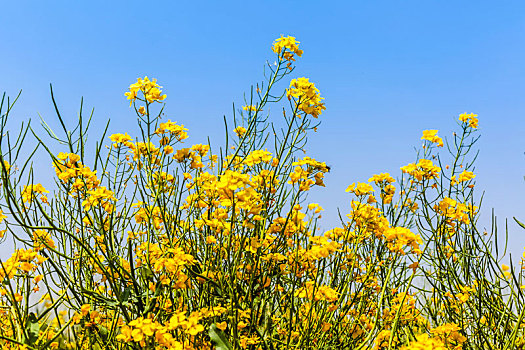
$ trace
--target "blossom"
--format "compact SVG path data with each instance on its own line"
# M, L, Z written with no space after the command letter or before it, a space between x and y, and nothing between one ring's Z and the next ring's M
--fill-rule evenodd
M313 210L315 214L319 213L324 210L319 204L315 203L311 203L308 205L308 209L311 210Z
M50 193L40 184L36 184L34 185L30 185L24 186L24 188L22 192L22 198L23 202L31 202L35 194L36 193L41 194L46 193Z
M295 37L288 36L286 37L282 36L274 41L272 48L273 52L274 52L282 56L285 60L290 61L295 61L294 55L301 57L303 53L303 51L299 49L298 44L301 42L296 41Z
M90 190L98 187L100 183L96 175L96 171L91 171L89 167L84 166L80 160L80 156L72 153L64 153L60 152L57 157L58 161L54 162L53 166L58 177L63 183L67 183L70 180L74 179L70 193L71 196L79 192L83 192L85 189Z
M5 168L6 172L9 174L11 167L11 166L5 159L3 162L4 166L2 167Z
M156 130L154 134L161 135L165 133L170 133L170 134L175 136L175 138L179 141L181 141L187 138L188 138L188 134L185 132L189 129L184 128L184 125L179 125L175 122L168 120L167 122L163 123L162 122Z
M293 79L290 83L290 87L287 91L287 96L290 101L293 98L297 99L295 102L297 109L316 118L323 112L326 108L323 102L320 102L325 98L321 98L319 90L315 86L313 82L310 82L308 78L301 77L303 78Z
M438 147L443 147L443 140L438 136L437 135L438 130L424 130L423 133L423 137L422 135L421 140L427 140L433 143L436 143Z
M328 286L324 285L318 285L312 281L308 281L304 283L304 286L300 288L295 291L295 296L301 298L306 298L311 300L320 301L336 302L339 298L338 292Z
M254 150L244 158L243 164L245 164L250 167L260 163L263 162L267 164L272 160L272 153L266 150Z
M357 187L354 182L353 183L344 191L347 192L351 192L353 193L357 196L365 195L373 192L374 190L372 186L366 183L358 183Z
M390 183L396 182L395 181L395 179L391 177L389 173L382 173L380 174L376 174L372 176L372 177L368 179L368 182L374 182L378 185L385 182Z
M461 349L461 344L467 340L467 338L458 332L462 330L457 324L453 323L448 323L430 330L430 332L437 338L449 345L460 345Z
M243 126L239 126L235 128L234 131L237 135L238 137L242 137L246 132L247 131L246 128L242 127Z
M112 213L114 208L114 204L110 201L116 201L116 198L114 196L114 192L107 189L103 185L93 190L88 191L87 193L89 196L81 203L86 211L90 210L94 206L101 205L107 213Z
M89 304L85 304L81 306L81 314L86 317L89 312L91 308L91 305Z
M34 243L34 247L35 251L39 251L45 248L48 246L51 248L56 248L55 245L54 241L53 241L49 232L44 230L39 229L34 231L33 234L32 238Z
M383 234L387 242L387 246L390 251L401 254L401 255L405 255L403 247L407 245L411 247L413 252L417 254L422 254L419 245L422 241L422 238L418 235L411 232L408 228L400 227L393 227L385 230Z
M421 334L416 336L416 341L410 342L409 346L403 346L400 350L446 350L445 344L441 340L429 337L428 334Z
M395 193L396 188L392 185L388 184L390 185L386 185L382 190L381 197L384 203L386 204L390 204L392 201L393 196Z
M441 172L441 168L437 166L434 166L431 160L424 159L420 159L417 164L412 163L407 165L400 168L403 173L407 173L412 176L419 181L426 179L431 179L439 177L439 173Z
M453 221L457 221L463 223L467 225L471 222L470 218L476 214L478 207L470 204L466 204L460 203L455 200L448 197L445 198L435 205L434 209L439 215L444 216L446 220L449 225L453 226Z
M451 181L451 185L455 185L457 183L468 181L476 177L476 175L472 172L464 170L462 173L460 173L456 178L456 175L452 176Z
M477 114L472 113L466 114L468 113L461 113L459 117L459 121L466 123L470 127L474 129L475 129L478 127L478 123Z
M7 217L0 208L0 223L2 223Z
M119 134L111 134L113 135L109 136L110 140L114 142L113 147L116 148L120 145L118 144L123 144L129 147L130 143L131 145L130 141L132 140L131 136L126 133L124 134L117 133Z
M159 102L165 99L166 95L162 95L161 87L156 83L156 79L149 80L147 76L143 78L138 78L136 83L130 85L130 91L125 93L125 95L130 102L130 106L138 97L138 93L139 91L143 93L144 99L148 102Z

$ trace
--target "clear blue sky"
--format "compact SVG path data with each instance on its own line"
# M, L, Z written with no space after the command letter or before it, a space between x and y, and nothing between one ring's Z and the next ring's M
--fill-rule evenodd
M129 84L140 76L157 77L168 96L167 115L188 127L192 143L206 142L206 136L222 141L222 115L231 116L232 101L241 106L243 93L261 79L265 59L275 59L270 49L271 42L282 34L296 36L305 52L294 75L308 77L317 84L327 105L319 132L312 137L309 148L310 154L332 166L325 190L314 193L311 199L325 206L325 229L336 223L336 207L347 210L350 200L344 189L352 182L365 181L374 173L387 171L397 175L401 166L413 161L422 129L439 129L442 137L451 133L460 112L474 112L479 115L482 138L478 145L480 153L477 169L478 194L485 190L483 225L488 226L491 207L502 221L515 215L525 221L525 136L525 1L285 1L158 1L150 3L135 1L12 1L3 3L0 12L0 89L13 97L21 88L24 92L13 114L17 120L38 119L38 112L47 120L53 121L48 84L53 83L56 95L64 115L75 119L81 95L87 108L95 107L95 123L98 128L111 118L111 132L127 132L135 119L123 94ZM509 221L513 254L521 254L525 245L525 232ZM96 127L92 137L99 137Z

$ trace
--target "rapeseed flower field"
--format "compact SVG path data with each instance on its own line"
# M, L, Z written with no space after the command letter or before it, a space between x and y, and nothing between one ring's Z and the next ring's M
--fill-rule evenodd
M33 132L39 146L45 149L55 173L55 184L43 184L28 158L20 155L21 144L33 129L25 128L14 138L6 126L15 102L3 96L0 115L1 236L16 243L10 258L0 261L0 346L4 349L153 349L164 350L201 349L251 349L525 349L525 258L503 266L497 248L497 235L480 230L477 224L480 207L475 190L475 144L478 138L478 116L472 112L459 115L454 131L423 130L416 159L406 161L397 174L371 174L368 182L348 183L349 206L341 209L339 225L326 231L320 227L321 205L308 200L309 190L321 190L331 167L305 154L309 133L316 131L327 107L318 86L307 77L290 78L303 52L294 36L280 36L271 47L277 63L267 65L266 81L251 90L245 104L231 120L225 120L226 137L224 146L214 151L210 144L184 144L191 130L163 115L164 104L170 101L155 78L141 77L124 92L140 128L139 134L106 134L98 143L92 160L85 155L90 120L80 116L75 130L68 130L57 108L62 131L44 130L57 141L52 145ZM268 112L273 105L282 110L278 124ZM275 87L281 80L289 87L282 92Z

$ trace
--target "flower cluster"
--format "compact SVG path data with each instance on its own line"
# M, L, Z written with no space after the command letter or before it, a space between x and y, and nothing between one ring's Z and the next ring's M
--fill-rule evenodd
M441 137L437 136L437 134L438 130L424 130L423 133L423 137L422 135L421 140L427 140L433 143L437 143L437 147L443 147L443 141Z
M360 196L367 195L374 192L374 190L372 186L366 183L359 183L358 182L357 187L354 182L353 184L349 185L345 191L345 192L349 192L353 193L357 196Z
M24 188L22 192L22 198L23 202L31 202L36 196L36 194L39 194L42 202L47 203L47 197L42 193L49 193L49 191L44 188L41 184L33 184L35 185L30 185L24 186Z
M462 223L466 225L470 224L472 218L476 212L478 208L470 204L466 204L460 203L453 199L446 197L440 201L434 208L436 212L444 217L449 225L454 226L454 221Z
M290 87L287 91L287 96L289 100L294 99L297 110L304 112L305 115L311 115L317 119L326 108L322 100L325 99L321 97L319 90L315 87L314 83L310 82L308 78L304 78L293 79L290 83Z
M387 242L387 246L390 251L404 255L405 255L405 251L403 249L404 246L410 246L413 252L417 254L421 254L422 253L419 246L422 242L422 240L420 236L411 232L408 228L400 227L392 227L394 228L389 228L383 233L384 237Z
M155 132L158 135L162 135L166 133L168 133L176 138L177 141L181 141L187 138L188 138L188 134L186 133L187 129L183 125L179 125L175 122L171 122L171 120L166 121L168 122L162 123L160 124L158 128Z
M293 37L289 36L285 37L281 35L281 37L275 40L272 47L272 51L282 56L285 60L290 61L295 61L294 55L301 57L303 53L303 51L299 49L298 45L300 42Z
M413 163L409 164L405 166L401 167L402 172L410 175L418 181L434 179L438 177L440 172L441 172L441 168L437 166L433 165L431 160L424 159L420 159L417 164Z
M299 184L300 191L308 191L312 185L322 186L323 187L325 186L323 180L324 174L328 172L328 168L324 162L319 162L309 157L305 157L291 164L295 166L294 171L290 173L289 177L290 179L288 183L293 184ZM306 165L306 170L302 167Z
M44 256L39 255L37 251L32 249L17 249L12 255L12 256L0 265L0 280L8 279L12 279L16 273L21 273L26 274L32 272L36 270L37 266L41 265L46 259ZM3 287L0 291L3 295Z
M239 126L234 129L235 134L240 138L244 136L242 135L245 135L247 131L246 128L242 127L243 126Z
M457 324L453 323L447 324L440 326L435 328L430 331L434 336L436 338L442 341L445 345L447 347L455 349L461 349L463 343L468 339L460 333L461 329Z
M464 171L457 176L456 175L452 176L451 181L451 185L454 185L458 183L469 181L475 178L476 176L474 173L469 171L463 170Z
M61 180L63 184L71 184L70 195L74 196L80 193L81 197L87 191L96 189L100 183L96 175L96 171L91 171L89 167L83 165L78 154L70 153L64 153L60 152L57 157L57 159L53 164L57 177ZM73 179L72 183L69 182Z
M112 146L115 148L119 147L120 143L128 147L133 147L133 143L129 141L133 140L132 139L131 136L126 133L124 134L117 133L119 134L114 134L109 137L112 142L114 142Z
M300 288L295 292L297 297L301 298L305 298L309 299L313 301L322 301L333 302L337 301L339 297L337 292L330 287L323 285L317 285L315 282L309 281L305 282L304 286Z
M416 336L416 340L411 342L408 346L401 347L401 350L449 350L442 341L436 338L431 338L428 334L424 333Z
M100 186L93 190L89 190L87 193L88 197L81 203L86 211L89 211L92 207L100 205L107 213L111 214L114 209L114 202L117 200L114 196L114 192L110 190L103 186Z
M129 89L130 91L125 93L125 95L130 102L130 106L138 97L138 91L142 92L144 99L149 103L162 101L166 98L166 94L162 95L161 87L156 83L156 79L149 80L147 76L143 78L138 78L136 83L130 85Z
M37 252L47 247L52 248L56 248L53 240L51 237L51 233L45 230L39 229L33 232L33 236L32 237L34 244L34 250Z
M458 120L464 123L469 127L475 129L478 127L478 121L477 116L479 115L472 113L461 113Z
M257 106L253 105L247 105L242 107L244 111L253 112L257 111Z

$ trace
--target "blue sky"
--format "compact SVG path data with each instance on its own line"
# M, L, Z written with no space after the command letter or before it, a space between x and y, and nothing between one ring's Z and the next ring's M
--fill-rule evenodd
M110 118L112 132L128 132L135 119L122 93L139 76L157 77L168 97L166 111L170 118L184 124L189 130L192 143L206 142L207 135L216 140L223 140L223 115L231 116L232 102L243 105L242 95L255 83L261 80L265 61L275 59L269 47L280 34L296 36L305 54L298 61L294 77L306 76L315 82L326 102L320 130L310 138L309 153L333 167L326 181L327 188L311 196L325 207L325 229L336 224L336 207L347 210L350 198L344 191L349 183L367 180L372 174L386 171L398 176L400 167L412 161L423 129L439 129L442 136L450 135L456 126L455 121L461 112L474 112L479 115L481 139L478 145L480 154L477 165L478 194L485 190L482 225L489 227L492 207L502 224L505 218L515 216L525 221L525 154L525 98L525 3L521 1L282 1L238 1L205 2L159 1L151 3L128 1L51 2L23 1L3 3L1 14L0 90L14 96L20 89L24 91L14 112L15 122L31 118L37 123L39 113L51 124L55 123L49 96L49 83L53 84L61 110L69 118L76 118L81 95L86 109L95 108L93 140L99 135L100 127ZM521 255L525 242L525 233L511 219L509 229L513 253ZM47 161L35 165L48 168Z

